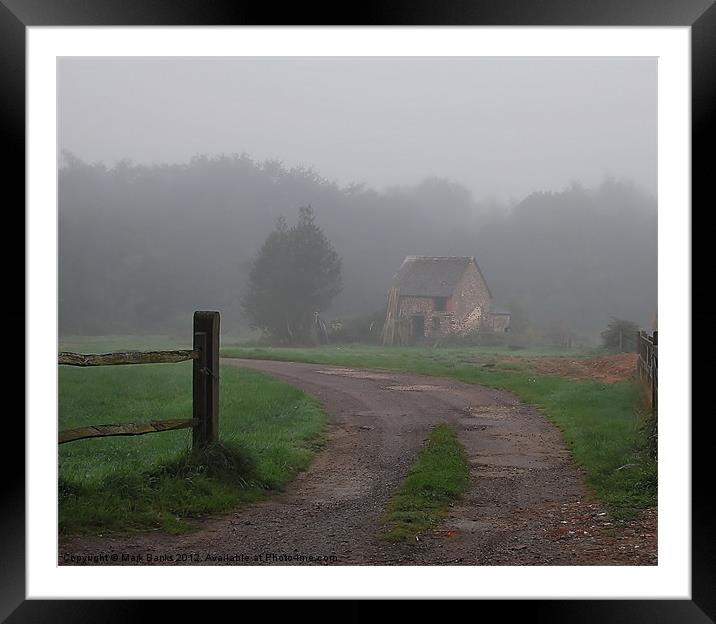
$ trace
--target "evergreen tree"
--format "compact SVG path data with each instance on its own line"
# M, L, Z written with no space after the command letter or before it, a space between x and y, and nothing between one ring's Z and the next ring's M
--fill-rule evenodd
M326 309L341 289L341 259L317 223L311 206L299 208L298 223L289 229L284 218L279 218L275 230L269 234L251 265L248 288L242 300L242 307L252 326L284 343L297 344L308 342L315 324L316 314Z

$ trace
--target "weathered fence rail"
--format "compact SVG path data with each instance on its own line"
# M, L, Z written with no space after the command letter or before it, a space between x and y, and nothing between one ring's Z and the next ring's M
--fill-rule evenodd
M145 423L129 423L114 425L94 425L61 431L58 436L60 444L76 440L94 437L123 436L141 435L147 433L166 431L193 427L199 422L194 419L170 419L172 420L152 421Z
M82 354L70 352L60 352L58 358L58 364L85 367L96 366L119 365L165 363L176 363L199 358L201 354L198 350L176 350L174 351L140 351L120 352L101 354Z
M192 391L192 418L174 419L136 423L94 425L59 431L58 444L94 437L129 436L188 428L193 428L193 445L195 449L218 439L219 423L219 332L220 314L213 311L195 311L193 318L193 350L137 351L96 354L84 354L60 351L57 364L83 367L117 365L171 363L193 360Z
M658 332L655 330L651 336L647 332L639 331L637 338L637 352L638 354L637 367L638 378L648 386L652 409L657 413L658 401Z

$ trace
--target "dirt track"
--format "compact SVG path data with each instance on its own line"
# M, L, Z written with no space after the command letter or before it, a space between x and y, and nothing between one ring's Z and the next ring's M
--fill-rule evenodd
M137 556L141 565L150 553L159 564L239 564L426 565L656 565L656 514L652 511L633 523L616 523L587 493L556 428L537 411L504 392L450 380L384 371L364 371L314 364L225 359L221 363L258 369L298 386L319 399L331 417L328 442L306 472L300 474L286 491L239 511L198 520L196 530L176 537L158 530L126 537L99 536L70 539L60 544L59 563L67 563L66 556L107 555L99 564L122 563L122 554ZM411 543L393 544L382 539L384 505L402 481L434 424L446 421L457 427L471 463L470 484L465 499L453 507L439 528Z

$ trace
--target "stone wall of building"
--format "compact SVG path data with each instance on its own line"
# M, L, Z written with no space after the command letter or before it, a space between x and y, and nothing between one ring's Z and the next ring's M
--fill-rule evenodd
M399 301L399 309L398 313L401 317L417 315L426 315L432 312L434 304L433 297L428 297L400 296Z
M448 299L445 311L438 311L434 310L435 304L435 298L429 297L401 296L399 300L399 306L398 317L405 319L409 319L413 316L419 315L424 317L424 337L428 338L448 335L455 330L456 324L455 313L450 309L454 307L454 303Z
M472 312L467 315L459 325L457 325L455 331L463 336L478 330L483 321L484 316L482 306L479 305L474 308Z
M479 271L475 265L471 263L468 267L454 294L455 298L455 312L458 323L463 323L472 312L479 306L483 312L488 309L491 298L486 284Z
M455 331L456 323L454 313L445 311L433 311L426 320L425 335L429 338L449 335Z

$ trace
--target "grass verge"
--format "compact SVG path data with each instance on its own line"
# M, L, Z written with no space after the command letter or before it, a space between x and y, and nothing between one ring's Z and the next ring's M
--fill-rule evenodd
M221 388L220 443L197 453L191 451L191 430L179 430L134 437L117 437L82 440L58 446L59 482L59 532L64 535L102 530L121 531L159 527L176 533L189 527L188 518L227 509L261 498L269 490L281 490L297 472L306 467L322 443L326 417L318 402L295 388L254 371L222 365L220 382ZM191 416L191 363L85 368L59 367L59 430L85 425L143 421Z
M598 499L605 503L615 518L632 518L642 510L657 505L657 459L649 450L649 436L645 428L640 386L633 382L606 383L589 380L575 380L536 373L527 363L500 361L493 352L478 348L441 349L352 345L332 345L315 348L227 348L223 354L229 357L302 361L362 368L384 369L448 377L510 391L527 403L537 406L562 432L576 464L584 471L586 482Z
M395 541L413 540L416 535L435 526L445 514L450 502L460 498L467 487L469 468L465 451L458 441L456 431L448 425L442 424L435 427L426 446L420 453L414 465L395 496L390 500L385 517L390 527L384 536L388 539Z

